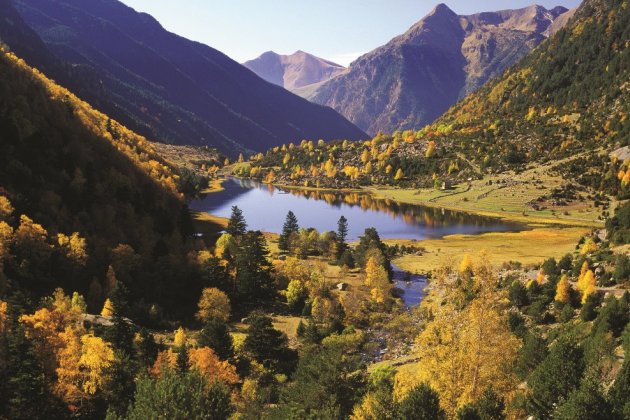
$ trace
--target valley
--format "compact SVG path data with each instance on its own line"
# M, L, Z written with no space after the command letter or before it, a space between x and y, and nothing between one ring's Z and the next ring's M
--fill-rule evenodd
M410 10L400 0L393 0L384 14L339 3L333 10L320 3L287 2L271 9L256 2L189 5L133 0L0 0L0 379L0 419L415 420L624 420L630 418L630 5L627 0L562 1L556 8L505 1L506 10L486 11L460 0L438 5L403 33L410 19L418 19L429 7ZM360 36L371 14L379 23L368 28L384 39L401 34L344 67L294 47L336 57L359 56ZM318 26L316 33L295 30L287 17ZM342 29L330 27L337 17L346 19Z

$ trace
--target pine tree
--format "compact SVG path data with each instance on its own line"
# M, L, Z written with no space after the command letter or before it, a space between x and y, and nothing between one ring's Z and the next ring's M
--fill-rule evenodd
M288 353L288 340L286 335L274 328L270 317L260 314L255 314L251 316L250 325L244 344L245 350L251 354L253 359L261 363L266 367L272 369L277 367L280 361L284 361L283 359Z
M430 420L442 420L446 419L445 413L440 407L440 401L439 396L428 384L421 384L411 390L399 404L398 411L398 418L403 419Z
M202 419L227 420L234 411L230 398L230 390L220 382L209 384L198 372L194 371L181 375L167 371L159 378L154 380L149 377L143 377L138 382L134 401L124 418L130 420L138 420L162 418L167 419ZM108 420L113 420L117 418L111 411L108 415Z
M244 217L242 211L236 206L232 206L232 213L227 226L226 232L235 237L240 236L245 234L247 230L247 224Z
M233 355L233 342L226 323L216 318L208 319L199 333L197 340L198 345L202 347L208 347L212 349L220 359L225 360L230 359Z
M135 358L135 350L133 342L134 336L134 327L125 316L129 314L128 301L128 290L122 282L118 281L111 293L111 302L113 309L113 313L112 318L113 326L107 329L105 333L105 337L112 345L115 350L119 350L126 354L131 358Z
M342 215L338 221L336 252L336 259L339 261L344 253L348 248L346 241L348 233L348 222L346 218Z
M278 245L280 250L287 251L289 248L289 241L291 234L299 232L299 226L298 221L295 215L292 211L289 211L286 218L281 235L280 234Z
M528 383L531 389L529 408L532 413L541 418L549 418L556 404L566 398L575 389L579 386L584 369L584 361L582 349L573 343L566 341L560 341L552 346L549 354L530 375Z
M236 254L234 257L234 264L236 271L236 284L237 292L242 298L249 299L255 295L259 298L268 295L272 289L271 264L268 259L269 252L267 248L266 241L263 235L259 230L252 232L248 232L239 239Z

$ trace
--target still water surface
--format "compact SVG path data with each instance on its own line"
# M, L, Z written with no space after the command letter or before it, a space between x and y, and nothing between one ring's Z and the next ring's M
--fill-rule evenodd
M349 227L348 241L356 241L368 227L375 227L382 239L416 239L439 238L453 234L477 234L489 232L516 231L524 229L521 225L465 213L398 203L391 200L377 199L366 193L346 193L292 190L285 190L251 181L230 178L223 183L224 190L193 201L189 206L194 210L207 212L216 216L230 217L232 206L238 206L243 212L250 230L258 230L275 233L280 233L288 211L294 211L302 228L312 227L321 232L336 230L338 219L343 215L348 219Z

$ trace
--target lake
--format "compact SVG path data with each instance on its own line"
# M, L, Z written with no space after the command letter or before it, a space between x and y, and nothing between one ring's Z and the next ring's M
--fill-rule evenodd
M386 199L376 199L369 193L345 193L298 190L288 190L252 181L229 178L223 183L224 191L209 194L190 203L190 208L197 211L203 211L221 217L230 217L232 206L238 206L243 212L250 230L258 230L280 234L287 212L292 210L303 228L316 228L319 232L337 230L337 220L343 215L348 219L349 228L348 241L356 241L368 227L375 227L382 239L417 239L439 238L454 234L477 234L489 232L519 231L523 229L522 225L466 213L399 203Z
M382 239L416 239L439 238L453 234L479 234L489 232L517 231L524 229L522 225L460 212L399 203L385 199L375 199L370 193L349 193L284 189L248 180L229 178L223 184L224 191L209 194L190 203L190 208L197 211L204 211L216 216L229 218L232 206L238 206L243 212L250 230L258 230L280 234L287 212L292 210L303 228L314 228L321 232L325 231L336 230L338 220L343 214L348 220L349 228L348 241L356 241L366 228L375 227ZM421 302L426 281L424 276L408 273L394 266L394 285L403 292L402 299L407 307L413 307Z

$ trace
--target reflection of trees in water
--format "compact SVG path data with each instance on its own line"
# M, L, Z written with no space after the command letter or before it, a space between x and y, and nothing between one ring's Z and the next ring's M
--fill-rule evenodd
M289 189L281 191L310 200L321 200L334 207L340 207L345 204L354 207L358 207L365 211L371 210L388 214L395 218L400 217L405 223L435 228L448 226L461 225L482 227L497 224L497 220L491 218L437 208L425 207L411 204L399 203L390 199L379 199L368 193L353 192L347 193L340 193L329 191L320 191L308 190Z

